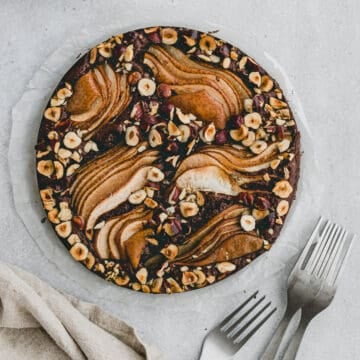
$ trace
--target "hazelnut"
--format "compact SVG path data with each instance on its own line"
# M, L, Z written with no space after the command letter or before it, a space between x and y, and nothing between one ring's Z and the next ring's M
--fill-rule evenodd
M274 160L272 160L270 164L270 166L272 169L276 169L279 165L281 161L282 160L276 159Z
M123 286L127 285L130 281L130 279L128 275L124 275L126 276L117 276L114 280L115 284L120 285L118 286Z
M89 270L92 269L92 268L95 264L95 258L93 254L89 253L88 253L87 257L84 261L84 262L86 266Z
M59 213L58 209L54 208L55 209L50 210L47 215L49 221L54 224L59 224L60 222L58 215Z
M178 118L183 124L190 124L190 122L196 120L196 116L191 113L185 114L182 112L180 108L176 108L176 110L175 111Z
M101 263L97 263L95 266L95 271L102 273L106 272L105 271L105 268L103 264Z
M129 203L134 204L132 205L137 205L143 203L147 195L145 191L146 190L141 189L134 192L130 195L128 199Z
M278 216L283 216L288 213L289 207L289 202L286 200L281 200L278 204L276 210Z
M254 132L253 131L249 131L247 137L242 141L242 145L247 146L251 146L255 141L256 136Z
M158 205L158 203L154 200L148 197L147 197L144 202L145 205L149 208L153 209L157 207Z
M56 122L60 119L61 113L61 108L57 107L50 107L45 110L44 115L45 118L51 121Z
M216 42L216 41L212 36L208 35L203 35L205 36L202 36L199 42L199 45L200 49L210 55L216 48L217 47Z
M63 238L67 238L71 233L72 229L72 226L70 221L66 221L66 222L61 223L57 225L56 224L55 230L58 235Z
M129 126L126 130L125 138L126 144L130 146L137 146L140 140L139 132L138 128L134 125L133 126Z
M249 81L256 85L258 87L260 87L262 82L261 76L259 72L251 72L249 75Z
M276 195L281 198L285 198L289 197L293 190L292 186L290 184L287 180L281 180L276 183L274 189L273 187L272 192Z
M279 143L278 144L278 148L279 152L285 152L290 146L290 141L289 139L285 139L283 140Z
M150 146L154 148L155 147L160 146L163 142L162 137L160 133L157 129L154 128L150 130L149 135L148 141L149 141Z
M137 271L136 276L137 279L139 280L140 284L144 284L143 285L146 283L148 275L148 272L146 268L141 268L141 269Z
M197 282L198 278L194 272L186 271L182 273L182 284L186 286L189 285L195 284Z
M250 150L255 154L259 154L263 152L267 147L267 143L266 142L261 140L257 140L250 146Z
M170 136L177 136L181 135L181 131L179 129L175 124L173 121L169 121L168 124L168 132Z
M183 292L183 290L179 284L178 285L177 281L170 277L166 279L167 282L170 286L170 291L175 293L182 292Z
M163 282L163 278L156 278L155 280L154 278L152 285L151 284L151 289L152 293L160 293Z
M80 261L86 260L87 257L89 252L88 253L88 249L85 244L80 243L76 243L71 247L70 252L71 254L75 260Z
M227 57L223 59L222 65L224 69L228 69L230 67L231 63L231 59L228 57Z
M54 171L55 170L53 162L50 160L42 160L38 162L37 167L37 171L42 175L50 178Z
M253 112L253 100L251 99L245 99L244 102L244 107L245 111L249 113Z
M187 201L181 201L179 204L181 215L186 218L195 216L199 211L198 205L196 203Z
M183 124L178 127L178 128L181 134L178 136L177 137L178 141L182 143L183 143L187 142L191 134L191 130L189 126L184 124Z
M90 153L88 152L93 151L98 152L99 150L97 145L93 140L92 142L91 140L87 142L84 147L84 151L87 153Z
M196 40L190 36L184 35L183 36L185 40L185 43L190 47L192 47L196 45Z
M97 48L95 47L91 49L90 54L89 62L90 64L94 64L96 62L97 52Z
M260 89L264 92L268 92L272 90L274 84L272 80L268 75L263 75L265 76L262 76Z
M265 218L265 217L269 215L269 210L262 210L254 208L252 211L252 216L253 216L255 220L261 220Z
M62 164L58 161L54 161L53 166L54 164L55 174L56 179L61 179L64 175L64 168Z
M199 285L200 285L204 283L205 283L206 279L206 277L204 273L200 270L195 270L193 271L196 276L197 276L197 281L195 282Z
M78 235L76 234L72 234L67 238L67 242L71 245L75 245L73 244L78 243L80 242L80 239Z
M244 215L246 214L242 215L240 220L240 224L244 231L251 231L255 229L256 223L255 218L251 215Z
M261 116L259 113L255 112L245 115L244 120L245 125L250 128L257 129L258 129L260 125L262 122Z
M81 138L74 132L68 132L64 137L63 142L66 148L67 147L69 149L74 149L78 147L81 143Z
M71 96L72 95L72 91L69 89L65 87L66 88L62 88L57 91L57 95L56 95L58 99L65 99Z
M71 160L72 159L78 163L80 163L82 161L82 157L78 151L74 151L71 156Z
M132 284L132 288L134 291L138 291L141 290L141 284L140 284L136 282Z
M205 143L210 143L213 141L214 141L216 133L216 129L213 123L210 123L210 124L203 128L200 132L200 136L201 140Z
M238 129L234 129L230 130L230 136L233 140L238 141L240 141L246 138L248 134L248 129L245 125L241 125Z
M208 275L206 279L209 284L210 284L214 283L216 279L214 275Z
M59 99L61 98L53 97L50 101L50 106L53 107L57 107L63 105L65 102L65 98Z
M216 267L219 272L222 273L230 272L235 270L236 269L236 265L230 262L223 262L216 264Z
M112 48L111 43L105 43L100 45L98 50L101 56L103 56L105 58L110 58L112 55Z
M67 159L71 157L72 153L71 151L64 148L59 148L58 152L57 153L59 158L63 159Z
M134 54L134 46L135 45L131 44L130 45L126 47L124 54L124 61L129 62L133 60Z
M72 213L68 206L68 203L64 202L62 202L58 205L60 205L60 211L58 215L59 219L62 221L67 221L71 220L72 216Z
M46 201L53 200L53 189L49 188L44 189L40 190L40 196L43 201Z
M51 140L58 140L59 138L59 134L55 131L53 130L49 132L48 135L48 139Z
M73 164L69 166L66 171L66 176L70 176L74 174L75 172L80 166L79 164Z
M164 28L160 30L160 34L162 42L163 43L169 45L175 44L176 43L178 39L178 35L176 30L172 28Z
M151 167L149 171L148 172L147 176L147 180L154 182L160 182L164 180L165 176L164 174L159 168L155 167Z
M270 105L275 109L280 109L288 107L286 106L288 105L284 102L274 97L270 97L269 102Z
M239 68L240 70L244 70L247 63L248 58L247 56L243 56L238 63Z
M199 191L197 191L196 194L196 201L199 206L204 206L205 202L205 198L203 194Z
M154 94L156 89L156 85L154 81L148 78L143 78L139 80L138 85L138 90L141 96L150 96Z
M159 96L164 98L168 98L170 97L172 93L171 88L168 84L162 83L160 84L159 84L157 88L157 92Z
M178 247L176 245L172 244L171 244L164 248L160 251L167 259L172 260L178 255Z

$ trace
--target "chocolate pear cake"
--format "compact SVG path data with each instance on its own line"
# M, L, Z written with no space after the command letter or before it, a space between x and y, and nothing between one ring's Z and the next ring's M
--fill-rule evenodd
M209 34L189 29L157 26L114 36L93 48L78 60L58 84L43 114L36 147L37 172L39 191L49 222L74 259L105 279L121 286L148 293L170 293L187 291L212 284L241 269L270 248L278 236L295 195L299 173L300 137L292 112L277 82L253 59L234 46Z

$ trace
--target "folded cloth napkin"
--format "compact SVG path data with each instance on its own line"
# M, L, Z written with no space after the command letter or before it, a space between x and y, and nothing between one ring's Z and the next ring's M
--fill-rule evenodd
M124 322L110 315L95 305L83 302L68 295L60 293L34 276L13 266L0 263L0 359L23 360L29 360L88 359L94 360L111 359L133 360L148 359L160 359L160 354L142 343L136 335L133 329Z

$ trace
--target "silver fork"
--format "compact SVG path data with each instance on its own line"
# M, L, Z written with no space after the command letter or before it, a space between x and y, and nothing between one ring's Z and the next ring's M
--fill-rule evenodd
M293 334L289 332L291 331L288 326L293 316L300 308L309 307L319 293L330 270L337 266L342 258L339 247L346 235L339 225L326 221L321 217L318 222L306 246L295 265L288 279L288 303L286 313L275 334L262 357L263 360L277 360L282 359L285 353ZM319 231L322 226L322 232Z
M301 308L301 317L299 325L289 345L284 347L285 355L279 354L280 358L289 359L295 359L299 347L306 329L311 320L317 315L331 304L336 292L341 272L343 269L353 240L355 236L353 235L349 236L348 232L344 229L337 225L338 229L338 238L336 242L328 245L328 250L326 254L316 254L320 262L322 257L322 266L320 267L315 275L323 279L320 289L313 301Z
M256 291L217 326L207 335L204 341L201 353L200 360L219 360L232 358L237 352L252 336L272 315L277 309L271 306L271 301L266 302L266 296L259 297L259 292Z

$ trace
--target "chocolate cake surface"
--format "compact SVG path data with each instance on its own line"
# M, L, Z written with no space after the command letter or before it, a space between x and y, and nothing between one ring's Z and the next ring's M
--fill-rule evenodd
M294 198L299 174L300 152L300 135L290 108L278 83L253 59L237 48L213 35L185 28L157 26L116 35L96 46L78 60L58 84L43 114L36 147L37 173L40 195L48 219L74 259L105 279L121 286L148 293L170 293L187 291L212 284L241 269L270 248L278 236Z

